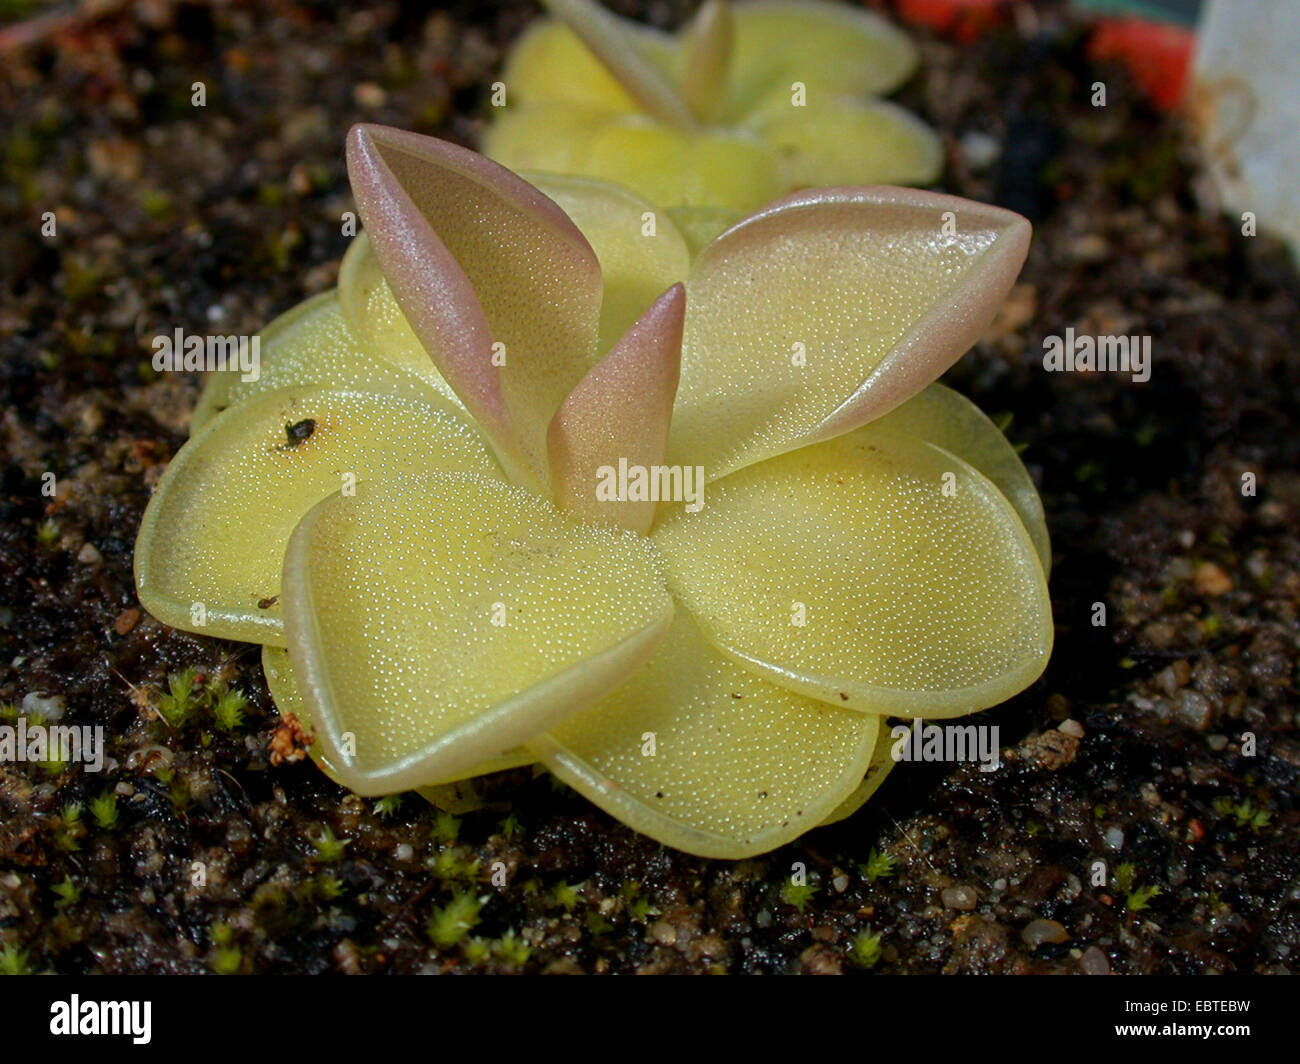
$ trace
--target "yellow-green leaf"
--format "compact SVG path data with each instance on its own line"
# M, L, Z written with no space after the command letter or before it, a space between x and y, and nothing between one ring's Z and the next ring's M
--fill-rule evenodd
M670 215L621 186L589 178L560 176L552 174L527 174L523 175L562 208L592 245L600 265L603 291L600 315L599 355L605 355L666 289L686 279L690 266L690 250Z
M771 850L818 824L849 796L865 773L878 735L879 717L833 708L780 688L717 653L703 640L691 619L680 613L651 661L603 702L528 744L554 774L632 828L676 849L708 857L736 859Z
M972 345L992 319L1020 269L1028 247L1030 224L1012 211L907 188L818 189L793 194L747 217L708 246L694 262L688 285L688 314L670 452L671 464L702 464L712 480L750 463L848 431L888 412L932 382Z
M310 713L298 687L287 649L266 645L262 649L262 663L269 691L281 716L293 716L305 727L310 727ZM435 781L429 787L443 787L460 781L531 764L536 759L524 747L517 747L476 765L457 778ZM313 745L311 753L324 772L337 782L342 783L318 745Z
M292 537L284 568L284 609L291 661L322 755L345 786L362 794L382 794L457 778L605 696L647 657L673 615L656 554L646 538L579 523L532 494L477 474L434 474L427 477L392 477L360 485L354 498L335 494L306 515Z
M324 497L377 475L445 469L469 470L499 476L498 468L479 433L462 411L426 387L421 397L310 387L291 387L247 399L211 420L174 457L151 499L141 524L135 555L136 583L142 605L165 624L215 637L284 645L281 615L281 570L288 538L301 517Z
M1045 573L1050 571L1051 559L1050 541L1042 503L1033 481L1015 449L992 421L970 400L942 384L932 384L877 422L876 426L882 430L912 435L957 455L991 480L1012 504L1029 534Z
M1044 573L1020 517L993 483L955 455L909 436L891 434L873 425L740 471L709 485L703 509L693 515L680 508L661 522L652 537L667 559L670 586L712 639L736 659L793 691L863 711L930 718L960 715L996 704L1023 689L1044 670L1052 643L1052 621Z

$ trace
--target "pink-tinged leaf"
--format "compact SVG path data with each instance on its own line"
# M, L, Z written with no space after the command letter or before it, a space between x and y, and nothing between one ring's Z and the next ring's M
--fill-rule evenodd
M638 36L645 32L642 28L619 17L592 0L542 0L548 11L572 30L611 73L623 88L648 114L669 125L688 128L695 124L690 110L674 88L670 79L639 45Z
M443 141L382 126L364 124L353 127L348 136L348 169L358 208L382 270L406 318L453 389L484 428L511 476L533 488L546 484L546 430L555 412L594 359L601 298L600 269L593 249L561 209L525 181L478 154Z
M889 412L937 378L973 345L992 320L1024 262L1031 230L1028 221L1010 211L950 196L903 188L852 187L809 190L787 196L743 219L703 250L687 282L691 309L683 342L682 373L669 456L671 462L704 464L710 481L746 465L849 431Z
M661 295L600 362L592 368L563 403L550 426L548 441L553 492L559 506L593 522L647 532L653 522L656 502L646 500L607 500L597 495L603 469L617 470L621 461L648 471L663 463L678 380L685 309L685 288L678 282Z
M717 122L725 112L727 101L727 80L732 51L733 28L731 13L727 0L706 0L682 34L683 53L681 80L681 94L694 114L704 121Z

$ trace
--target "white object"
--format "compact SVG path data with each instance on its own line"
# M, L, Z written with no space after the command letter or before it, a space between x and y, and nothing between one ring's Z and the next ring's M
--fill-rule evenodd
M1209 0L1201 18L1194 72L1194 114L1209 173L1226 209L1234 213L1253 212L1259 229L1274 232L1287 241L1300 264L1300 196L1296 195L1300 161L1300 62L1300 4L1292 0Z

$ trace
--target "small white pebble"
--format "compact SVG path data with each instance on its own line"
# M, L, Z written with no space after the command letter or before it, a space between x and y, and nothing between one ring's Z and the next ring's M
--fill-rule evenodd
M66 708L66 701L62 695L47 696L34 692L30 692L22 698L21 708L23 715L31 717L39 717L44 720L55 721L60 720Z
M1057 730L1064 734L1071 736L1077 739L1082 739L1085 733L1084 729L1080 722L1073 719L1067 719L1059 725Z
M960 142L963 154L968 165L975 171L985 169L997 160L1001 152L1001 145L996 138L980 131L970 131L963 135Z
M397 861L406 862L411 860L414 853L413 848L410 844L402 843L396 846L393 851L394 857Z
M677 940L677 930L671 925L664 921L657 921L648 928L648 935L661 945L670 946L675 944Z
M972 910L977 906L978 896L974 889L966 886L956 886L943 889L941 893L941 899L945 908L950 909L967 911Z

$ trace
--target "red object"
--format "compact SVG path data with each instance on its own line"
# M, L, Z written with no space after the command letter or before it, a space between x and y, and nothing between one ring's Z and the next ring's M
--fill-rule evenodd
M1088 56L1094 60L1114 60L1123 64L1146 96L1158 107L1168 112L1179 104L1185 91L1194 44L1194 33L1186 28L1133 17L1099 19L1088 43Z
M1000 22L1003 14L1002 10L1011 0L897 0L897 12L903 20L913 24L925 26L942 35L954 38L963 43L969 43Z

